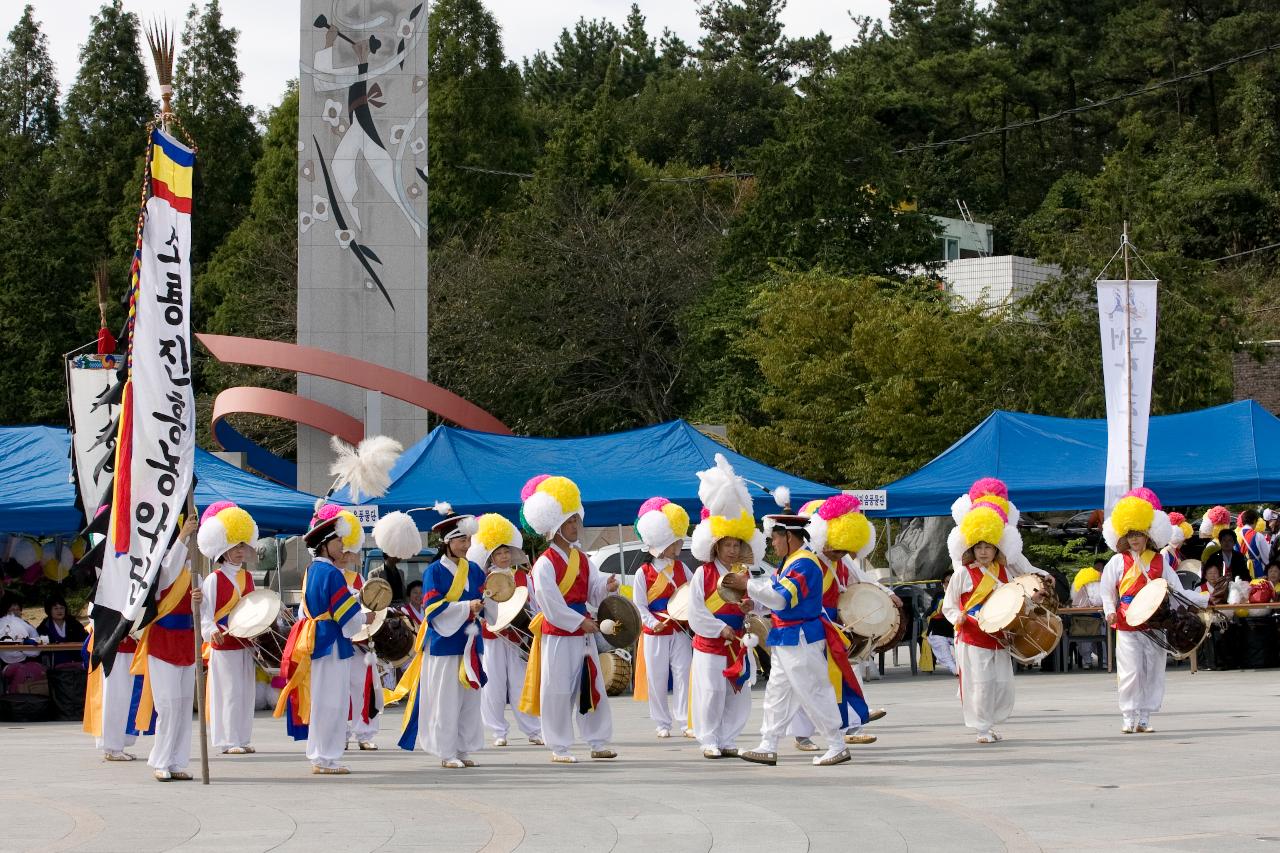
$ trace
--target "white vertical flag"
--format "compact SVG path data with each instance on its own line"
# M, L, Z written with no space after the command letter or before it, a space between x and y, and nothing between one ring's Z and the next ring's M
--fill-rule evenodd
M1157 309L1157 280L1097 280L1097 289L1108 433L1108 445L1105 487L1105 510L1109 513L1113 505L1126 491L1143 485L1152 389Z

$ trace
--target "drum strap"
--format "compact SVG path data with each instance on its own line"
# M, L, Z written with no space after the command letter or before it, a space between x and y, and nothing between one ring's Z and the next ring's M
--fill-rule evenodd
M133 726L139 733L153 729L154 703L149 670L149 643L153 627L162 619L173 612L190 592L191 584L191 572L185 568L174 581L158 604L155 619L144 628L132 661L131 674L141 677L140 691L136 696L136 708Z

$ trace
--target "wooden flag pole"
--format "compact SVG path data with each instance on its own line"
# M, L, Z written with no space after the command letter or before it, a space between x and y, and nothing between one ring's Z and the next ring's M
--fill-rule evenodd
M210 781L208 746L208 736L206 720L205 670L203 662L202 648L203 644L201 628L201 608L193 607L193 640L195 656L194 673L196 705L196 712L199 730L202 784L208 785ZM205 556L195 546L191 559L192 570L190 574L192 593L203 585ZM188 517L197 518L193 491L188 495L187 508Z
M1130 248L1127 219L1123 223L1122 246L1125 280L1125 308L1126 328L1125 343L1126 357L1125 366L1127 407L1126 412L1127 440L1126 455L1127 462L1126 477L1126 491L1133 489L1133 416L1131 323Z

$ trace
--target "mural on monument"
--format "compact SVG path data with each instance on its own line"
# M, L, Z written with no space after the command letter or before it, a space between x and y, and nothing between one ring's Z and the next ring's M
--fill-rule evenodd
M402 70L406 59L426 37L424 4L415 5L406 15L397 17L396 3L371 3L366 0L333 0L330 14L317 15L312 26L324 32L324 46L314 53L310 63L303 61L304 80L309 79L317 95L325 94L323 120L333 138L322 141L312 133L310 152L305 141L299 143L303 180L318 183L310 211L300 210L299 226L302 233L332 217L335 243L362 267L392 309L396 308L380 274L383 262L363 237L360 194L363 162L374 183L361 198L369 205L371 194L394 205L419 240L427 225L412 204L425 192L427 145L417 127L427 114L426 75L414 75L408 93L383 84L378 78ZM379 113L405 117L399 125L379 118ZM393 103L397 94L410 100L407 104Z

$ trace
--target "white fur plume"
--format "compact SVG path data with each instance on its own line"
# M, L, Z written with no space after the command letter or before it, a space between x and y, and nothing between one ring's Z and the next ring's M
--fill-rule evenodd
M752 501L744 480L736 474L723 454L717 453L715 457L715 467L698 473L699 481L699 497L703 505L714 515L730 518L736 518L744 511L751 513Z
M403 560L416 556L422 548L420 531L410 516L402 512L392 512L379 518L373 529L373 538L379 549L387 556Z
M432 509L439 514L443 516L447 516L453 514L453 509L450 503L446 501L438 501L433 504Z
M791 494L788 486L777 486L773 491L773 498L776 504L784 510L789 510L791 503Z
M334 489L349 487L352 499L358 502L365 497L381 497L390 485L390 471L404 448L397 440L379 435L365 438L354 448L335 436L331 440L331 445L337 455L330 467L330 473L335 476Z

